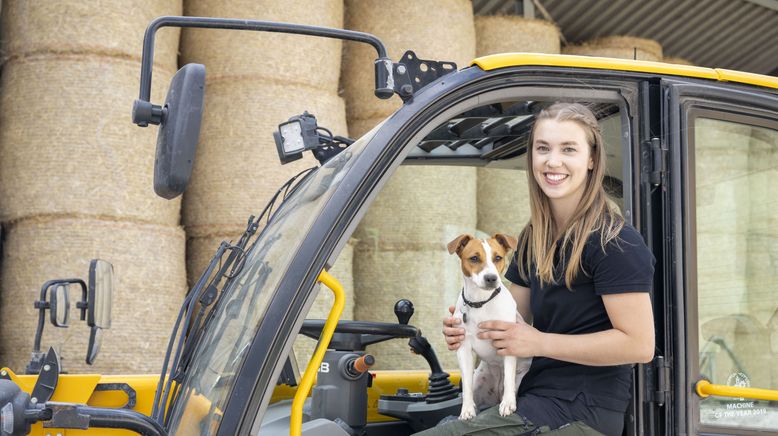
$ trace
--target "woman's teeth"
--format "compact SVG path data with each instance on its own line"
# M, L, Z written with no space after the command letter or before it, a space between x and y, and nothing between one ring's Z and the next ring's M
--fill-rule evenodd
M567 177L567 175L561 174L546 174L546 178L547 178L551 181L556 182L560 181Z

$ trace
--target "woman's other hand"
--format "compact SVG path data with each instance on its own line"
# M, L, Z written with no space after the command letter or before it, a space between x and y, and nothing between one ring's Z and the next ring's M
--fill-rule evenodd
M486 321L479 324L479 329L478 338L486 340L491 340L493 347L497 349L497 354L502 356L533 357L540 354L541 337L542 333L530 325L521 321L517 322L495 321Z
M443 319L443 324L444 326L442 331L444 335L449 350L454 351L458 349L465 337L465 332L464 328L460 327L461 323L461 319L453 316L455 310L455 306L450 306L449 311L452 316Z

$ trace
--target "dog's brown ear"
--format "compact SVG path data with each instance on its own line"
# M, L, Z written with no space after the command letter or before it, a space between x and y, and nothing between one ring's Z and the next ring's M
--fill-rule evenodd
M468 234L462 234L456 238L452 241L448 243L447 247L450 254L456 253L459 254L464 247L464 246L474 237Z
M496 234L492 237L508 251L515 250L518 245L518 239L515 237L502 234Z

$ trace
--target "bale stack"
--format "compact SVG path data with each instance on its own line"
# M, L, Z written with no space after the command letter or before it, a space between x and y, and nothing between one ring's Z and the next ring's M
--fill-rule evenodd
M446 251L445 244L464 231L472 232L476 224L475 201L476 183L473 168L429 167L400 167L385 186L358 227L355 236L360 241L355 248L354 265L354 278L357 291L355 313L357 319L396 322L392 307L398 298L407 298L414 302L416 313L410 323L421 328L438 352L444 367L456 367L455 355L446 351L441 333L441 320L449 304L454 304L460 280L455 260ZM456 62L459 67L465 66L475 55L474 25L471 2L466 0L439 0L420 2L405 0L386 2L375 0L348 0L346 4L346 28L375 34L385 43L393 60L397 62L406 50L413 49L419 58ZM350 132L359 137L401 106L399 98L382 101L373 96L375 50L363 44L347 43L344 51L343 80ZM426 368L423 358L409 358L406 340L393 340L371 347L377 358L377 367L395 369Z
M529 197L526 171L485 168L478 168L478 229L488 234L501 233L517 235L530 218ZM510 52L527 52L557 54L560 52L560 33L556 26L546 21L529 19L517 16L479 16L475 18L477 49L477 55L482 56Z
M124 1L103 1L99 9L77 1L68 0L52 3L13 1L3 4L2 21L4 59L0 101L0 215L6 239L3 249L0 319L15 328L0 330L0 362L22 371L30 356L37 317L32 307L44 282L50 278L87 277L89 259L98 256L113 263L120 282L114 298L114 325L104 336L103 351L94 368L83 364L88 334L81 321L74 321L66 337L51 326L45 330L43 347L65 341L60 349L69 372L101 371L105 373L159 371L166 339L185 290L183 240L179 224L180 202L157 199L152 188L156 129L141 129L130 123L130 108L138 93L141 51L144 29L156 16L181 14L180 1L143 1L130 10ZM166 28L157 38L154 71L153 102L163 102L167 84L175 71L179 31ZM138 319L143 319L144 330L138 331Z
M753 200L747 175L749 171L749 157L748 152L752 128L748 126L715 120L697 119L695 123L695 157L698 285L699 293L699 316L701 324L713 318L747 312L747 270L745 261L748 253L748 231L750 219L750 210L746 205Z
M628 36L608 36L606 37L598 38L576 45L569 45L563 48L563 54L606 57L641 60L652 61L662 61L662 48L660 44L653 40Z
M280 166L272 134L280 123L307 110L317 117L319 124L339 135L347 135L344 101L337 95L340 70L341 44L338 40L274 33L194 29L185 29L182 35L181 51L183 63L196 62L206 65L206 91L204 116L191 182L184 199L183 217L188 239L187 260L190 284L195 280L222 240L236 240L245 228L249 215L259 213L267 201L289 177L317 163L307 152L303 160ZM279 0L185 1L185 14L193 16L223 16L288 22L342 28L343 14L342 0L320 0L313 3L292 3Z

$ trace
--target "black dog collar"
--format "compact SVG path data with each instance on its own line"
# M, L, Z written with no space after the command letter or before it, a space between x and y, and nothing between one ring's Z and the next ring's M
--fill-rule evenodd
M467 300L464 294L464 287L462 290L462 297L464 302L467 306L475 308L479 308L490 301L496 297L501 290L501 287L497 287L488 299L483 301L473 302Z

